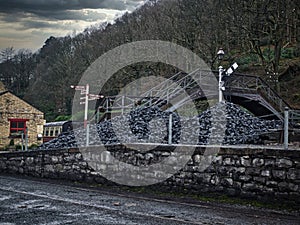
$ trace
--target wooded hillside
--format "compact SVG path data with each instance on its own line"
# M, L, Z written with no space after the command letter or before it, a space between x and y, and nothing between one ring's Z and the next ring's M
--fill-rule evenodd
M44 112L47 120L53 120L60 115L70 115L74 90L70 89L70 85L77 84L83 73L92 62L104 53L122 44L142 40L162 40L174 42L191 50L207 62L213 70L218 66L214 62L217 50L221 47L225 50L226 54L224 65L228 65L235 61L239 63L239 72L259 75L263 78L279 92L291 106L300 108L300 8L298 0L222 0L151 0L131 14L126 13L112 24L106 23L88 29L74 37L49 37L42 48L37 53L32 53L28 50L15 51L12 47L1 51L0 78L13 93L23 98ZM119 72L127 75L120 79L111 80L111 85L107 92L114 95L116 89L134 78L147 74L159 74L165 76L171 75L176 69L165 65L147 63L132 65Z

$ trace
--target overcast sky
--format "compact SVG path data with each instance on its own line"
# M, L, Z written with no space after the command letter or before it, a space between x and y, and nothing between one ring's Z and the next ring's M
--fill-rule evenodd
M111 21L118 16L122 15L126 11L132 11L138 6L142 4L144 0L0 0L0 50L9 47L14 47L15 49L28 48L35 51L43 46L45 40L51 36L62 36L82 32L86 27L106 21Z

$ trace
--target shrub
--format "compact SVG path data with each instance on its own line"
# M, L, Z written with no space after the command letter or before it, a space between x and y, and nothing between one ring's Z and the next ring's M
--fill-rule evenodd
M19 144L15 146L16 151L17 150L21 150L22 148L23 147Z
M295 54L294 53L294 49L292 48L286 48L284 49L283 49L281 53L281 57L286 59L290 59L294 58Z
M57 116L55 119L56 122L61 121L67 121L71 119L71 116L65 115L59 115L61 116Z
M14 139L11 139L9 145L10 146L14 146Z
M250 54L246 55L242 57L241 57L237 60L238 64L243 65L247 65L254 64L259 62L258 56L255 54Z
M35 149L39 146L36 144L31 144L33 145L29 146L29 149Z

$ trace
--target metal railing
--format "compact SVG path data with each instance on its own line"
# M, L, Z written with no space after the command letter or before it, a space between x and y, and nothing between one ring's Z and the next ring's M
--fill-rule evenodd
M291 108L276 92L276 91L271 88L263 79L257 76L240 74L235 73L230 76L226 82L225 85L231 92L237 92L246 94L250 94L250 93L259 95L264 99L275 109L280 113L283 113L286 107Z
M104 111L104 114L108 114L112 111L119 110L121 114L129 110L138 105L146 105L144 106L156 105L159 107L166 106L165 110L174 110L193 100L198 98L205 97L213 95L217 95L217 86L211 88L211 81L212 71L203 71L198 69L188 74L181 72L177 73L171 77L165 80L158 85L145 92L139 96L107 96L99 108L100 110ZM181 95L180 101L175 104L170 104L172 100ZM202 89L209 90L214 90L211 92L206 91L205 95ZM199 85L201 82L201 88ZM181 94L188 93L185 95Z
M177 73L149 90L144 92L141 96L126 96L122 95L118 96L106 96L99 108L104 114L108 114L115 110L122 114L138 105L156 105L160 107L165 106L164 110L175 110L190 101L198 98L217 95L217 86L212 88L210 80L211 78L211 71L205 71L198 69L188 74L181 72ZM257 95L257 97L266 108L273 109L274 114L279 115L283 115L284 110L286 107L291 108L263 79L258 76L233 73L225 82L226 93L238 93L246 97L250 94ZM180 99L180 101L175 104L168 104L178 96L186 92L188 96ZM218 78L218 72L213 71L216 77ZM214 90L210 93L207 93L207 90ZM201 88L205 88L205 95ZM199 83L201 83L201 87L199 87Z
M289 115L289 120L291 124L295 127L300 128L300 110L290 110Z
M175 98L185 93L189 96L183 96L178 103L172 106L173 111L177 107L179 107L188 102L197 98L205 97L205 95L201 88L206 87L210 85L210 82L204 82L211 77L211 71L202 71L198 69L188 74L186 74L181 72L176 74L169 79L155 87L144 93L142 96L149 99L145 104L159 105L157 106L167 105ZM155 101L151 98L155 95ZM199 85L201 82L201 87ZM215 87L211 88L214 89Z

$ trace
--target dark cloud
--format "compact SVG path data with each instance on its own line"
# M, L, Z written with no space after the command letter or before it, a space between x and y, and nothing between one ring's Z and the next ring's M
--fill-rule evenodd
M21 21L20 24L22 27L19 29L24 30L25 30L33 28L37 29L50 28L57 28L57 25L56 24L52 24L48 22L42 21Z
M78 20L91 21L95 21L101 19L105 19L106 15L105 13L101 13L93 11L89 11L85 13L83 13L79 11L63 11L65 12L59 11L55 11L51 12L47 12L48 17L55 20ZM37 16L44 17L43 13L41 12L36 14L39 15Z
M0 12L16 12L21 11L25 12L30 11L32 12L37 11L43 11L47 12L55 10L63 11L66 10L73 10L88 9L86 8L92 9L96 9L103 8L107 9L124 10L128 9L128 7L133 6L142 1L140 0L131 0L127 1L119 0L0 0Z
M95 9L98 8L113 8L118 10L122 10L126 7L123 1L113 0L0 0L0 10L3 12L8 12L25 11L23 12L39 10L46 11L61 10L77 10L87 8Z
M27 35L33 35L33 38L27 40L25 47L30 44L30 48L35 49L34 45L39 45L47 35L62 35L75 31L73 30L80 31L84 29L84 26L89 26L95 24L95 22L104 21L107 19L111 19L117 14L122 14L118 11L123 11L127 10L132 11L144 0L0 0L0 49L4 46L10 46L16 40L21 47L23 37Z
M39 11L24 13L20 12L12 14L8 14L0 13L0 20L6 22L20 22L22 18L28 18L30 17L39 18L43 20L51 21L66 20L79 20L86 21L90 22L105 19L107 14L94 11L87 11L83 13L83 12L78 10L74 11L43 11L37 10Z
M131 10L136 7L138 3L143 2L140 0L131 0L127 1L119 0L0 0L0 15L3 21L9 22L18 21L18 17L27 17L31 15L38 17L44 18L50 20L77 20L94 21L103 18L103 14L90 12L88 15L85 15L76 11L83 9L102 9L125 10Z

